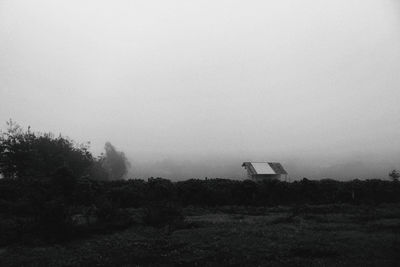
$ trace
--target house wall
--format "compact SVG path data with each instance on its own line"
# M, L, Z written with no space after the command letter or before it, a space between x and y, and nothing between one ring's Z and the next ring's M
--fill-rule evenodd
M253 177L256 173L254 169L250 166L244 166L246 171L247 177L249 179L253 179Z
M250 170L247 168L246 167L246 171L247 177L248 179L252 179L254 174L250 171L252 170Z

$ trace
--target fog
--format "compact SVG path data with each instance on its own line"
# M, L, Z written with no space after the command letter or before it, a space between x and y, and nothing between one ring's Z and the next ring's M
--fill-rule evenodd
M177 179L212 177L244 178L244 171L240 166L243 161L276 161L282 163L294 180L303 177L348 179L386 178L389 171L400 166L400 4L395 0L339 0L331 1L309 0L239 1L171 1L111 1L1 0L0 8L0 128L5 129L5 121L11 118L24 126L30 125L33 130L64 134L79 142L91 141L91 150L95 155L103 152L105 142L109 141L130 158L132 167L130 177L145 178L150 176Z

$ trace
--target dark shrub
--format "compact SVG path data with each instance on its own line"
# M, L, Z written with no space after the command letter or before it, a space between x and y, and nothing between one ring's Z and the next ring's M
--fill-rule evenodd
M62 241L71 238L72 227L68 212L68 208L65 204L65 199L60 198L48 201L44 204L41 211L39 215L39 226L40 231L47 240L51 242Z
M116 213L117 207L115 207L111 201L104 197L102 197L96 200L96 216L102 221L110 221Z
M64 167L68 167L73 174L77 177L87 174L89 169L93 162L93 158L88 149L88 145L78 144L66 137L61 136L57 137L50 133L43 134L31 132L29 128L25 130L17 124L10 120L8 123L8 130L0 135L0 173L5 177L14 178L28 176L34 176L38 177L52 175L60 168Z
M156 202L158 203L153 203L145 207L143 220L145 224L156 227L160 227L168 225L174 227L178 228L182 226L184 222L184 217L181 209L177 204L173 203L168 203Z

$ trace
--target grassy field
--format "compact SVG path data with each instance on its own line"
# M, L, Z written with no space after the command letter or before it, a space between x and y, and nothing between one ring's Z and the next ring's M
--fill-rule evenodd
M111 234L94 236L58 245L27 246L19 245L0 248L0 266L213 266L400 266L400 205L389 204L377 206L361 206L341 205L257 208L245 207L185 208L184 213L186 222L185 227L176 229L170 227L154 228L138 223L126 230ZM141 210L131 210L132 217Z

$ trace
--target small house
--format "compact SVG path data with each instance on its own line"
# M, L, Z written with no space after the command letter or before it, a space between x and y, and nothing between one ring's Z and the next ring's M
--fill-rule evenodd
M287 173L281 164L276 162L245 162L241 165L246 169L248 178L256 181L265 180L272 180L276 179L281 180L283 175L286 181L287 175Z

